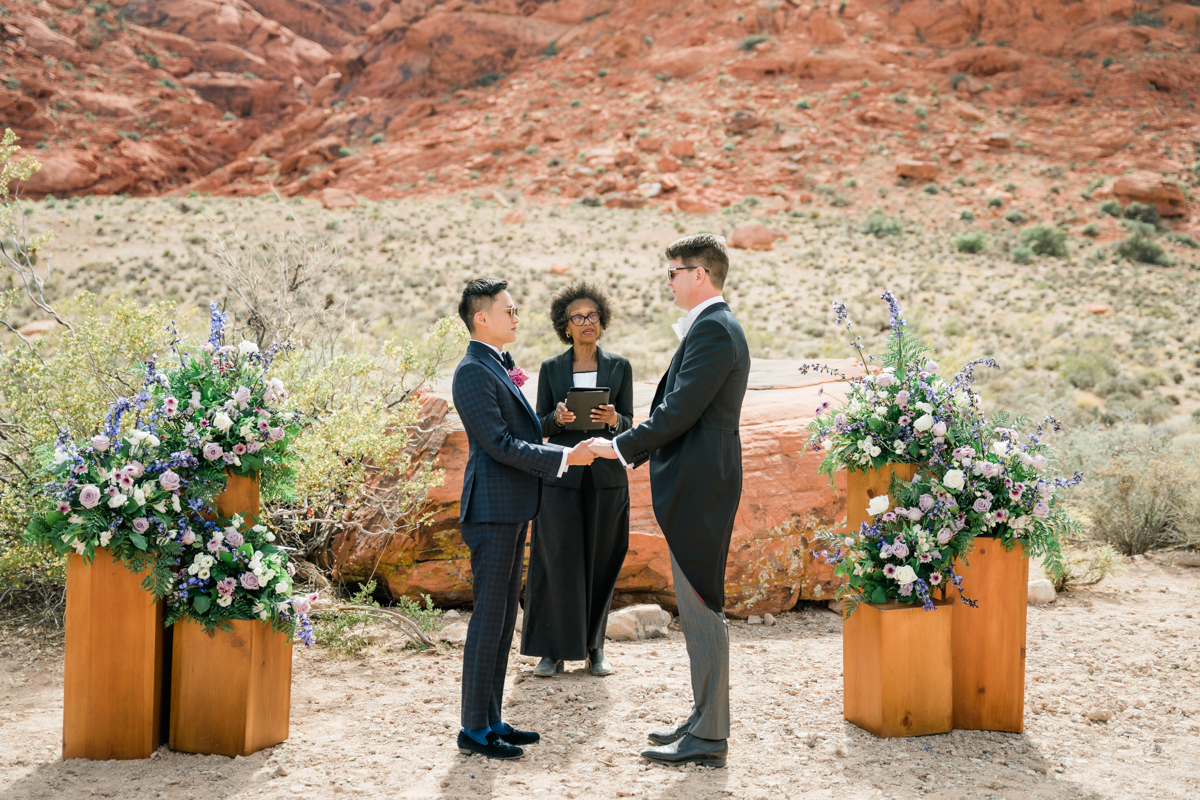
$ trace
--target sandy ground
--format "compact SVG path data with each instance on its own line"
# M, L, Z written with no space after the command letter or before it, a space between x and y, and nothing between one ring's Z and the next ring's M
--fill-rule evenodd
M385 635L362 659L340 660L321 650L296 649L290 741L245 759L190 755L160 750L152 760L135 762L62 761L58 758L62 709L62 644L53 636L9 628L0 656L4 684L0 712L0 794L7 800L89 797L187 799L364 796L415 797L859 798L936 796L946 798L1194 798L1200 795L1200 608L1200 570L1171 566L1163 556L1133 559L1124 575L1029 610L1026 732L1022 735L974 732L879 741L841 719L841 620L828 610L812 607L781 615L774 627L732 622L733 724L728 769L653 767L637 757L647 731L683 717L690 703L685 649L675 624L668 639L609 645L615 675L591 679L574 663L567 674L548 680L531 677L532 659L513 657L507 719L545 735L519 762L495 763L457 753L459 649L422 652L404 648L402 638ZM1108 722L1089 722L1087 715L1100 708L1114 714Z

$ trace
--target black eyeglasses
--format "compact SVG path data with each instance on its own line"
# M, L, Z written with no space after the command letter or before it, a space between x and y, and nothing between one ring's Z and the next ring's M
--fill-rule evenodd
M582 326L586 321L594 324L598 323L600 319L600 315L595 310L586 315L578 314L570 316L569 318L572 323L577 326Z
M703 270L703 268L692 266L693 267L684 266L686 267L674 268L667 268L668 282L672 282L677 272L698 269Z

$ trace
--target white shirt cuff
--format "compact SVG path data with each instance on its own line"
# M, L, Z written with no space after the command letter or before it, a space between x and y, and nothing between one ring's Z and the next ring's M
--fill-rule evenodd
M614 439L611 444L613 450L621 464L624 468L629 469L629 465L622 455L617 447Z
M568 460L570 449L564 448L562 452L562 458L559 470L556 477L560 478L568 471L569 467L567 462Z

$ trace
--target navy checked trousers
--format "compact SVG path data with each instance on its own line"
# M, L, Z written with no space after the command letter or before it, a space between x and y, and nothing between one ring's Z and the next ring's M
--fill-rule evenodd
M474 609L469 622L463 660L461 725L466 729L478 729L501 721L501 709L505 678L519 604L528 521L520 523L462 523L462 537L470 550Z

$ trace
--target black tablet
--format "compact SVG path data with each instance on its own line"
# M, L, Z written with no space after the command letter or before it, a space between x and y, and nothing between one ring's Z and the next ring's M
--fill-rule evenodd
M580 430L584 431L599 430L606 428L604 423L592 421L590 412L602 405L609 404L609 387L585 388L574 387L568 392L565 402L567 408L575 414L575 420L564 425L565 430Z

